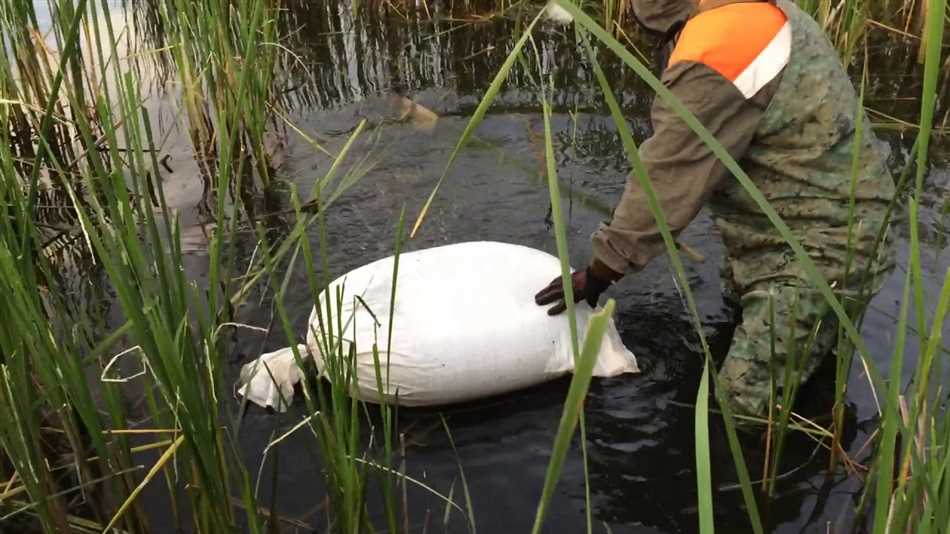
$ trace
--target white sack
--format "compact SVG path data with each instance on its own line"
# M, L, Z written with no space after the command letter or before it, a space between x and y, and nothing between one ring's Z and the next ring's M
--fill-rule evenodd
M243 366L241 372L238 393L242 396L247 396L249 400L265 408L273 408L282 412L291 404L294 393L294 387L301 379L301 369L297 366L291 346L276 351L264 354L259 358ZM309 356L306 345L297 345L301 359Z
M513 391L557 378L572 371L574 366L567 315L552 317L534 303L534 295L560 273L560 261L550 254L522 246L493 242L471 242L405 253L400 256L392 343L386 376L387 333L394 257L385 258L352 271L334 281L329 294L334 295L341 284L344 288L342 319L346 324L344 340L356 344L357 379L353 393L363 400L380 401L372 349L374 339L379 343L383 388L391 401L397 394L400 406L420 406L449 404ZM278 391L291 391L301 375L289 348L267 354L243 367L241 393L257 404L280 408ZM625 348L611 319L594 368L594 376L606 377L638 372L635 356ZM320 371L324 367L314 332L320 332L315 311L311 313L307 345ZM584 302L575 307L581 344L593 310ZM264 368L265 361L279 383L276 388Z

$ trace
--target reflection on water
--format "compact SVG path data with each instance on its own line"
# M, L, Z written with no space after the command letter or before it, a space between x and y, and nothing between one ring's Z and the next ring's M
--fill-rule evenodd
M385 18L353 19L349 11L326 5L322 10L293 9L301 42L296 48L312 73L312 83L298 85L295 115L303 125L338 145L358 118L367 118L379 127L387 156L330 216L336 274L390 253L393 222L404 204L413 214L436 181L462 127L513 45L518 26L512 18L473 23ZM412 248L476 239L498 239L553 250L553 238L547 220L547 194L540 180L538 82L543 74L554 78L556 150L561 180L585 195L570 197L570 245L575 265L589 255L588 235L618 197L625 179L625 164L613 125L606 115L587 64L580 62L572 33L548 26L535 36L540 59L515 68L473 144L461 155ZM595 522L608 524L612 532L693 532L697 526L693 439L693 405L700 366L699 350L663 259L613 289L619 305L618 326L645 368L643 376L597 381L587 404L591 484ZM564 382L475 405L449 408L447 414L471 491L479 528L496 533L529 529L564 394ZM832 526L845 530L856 521L853 512L861 497L861 481L840 473L827 476L828 454L805 437L790 438L777 497L762 512L778 532ZM707 329L720 355L728 346L735 310L721 300L717 261L722 251L710 220L702 215L681 237L708 259L688 269ZM912 51L883 34L869 52L887 75L874 77L866 90L877 121L888 115L911 121L916 111L911 80L919 76ZM717 524L726 531L747 531L747 522L724 434L715 423L712 436ZM436 430L419 439L407 452L409 472L443 489L457 479L456 457ZM941 206L949 191L945 173L932 172L925 207L928 283L935 288L947 263L945 233L938 230ZM573 532L583 530L583 474L576 445L555 499L550 523L556 531ZM882 368L889 359L900 279L897 273L873 304L864 330ZM855 371L850 388L846 449L860 461L868 461L866 443L874 406L864 379ZM649 134L649 91L609 59L605 64L639 140ZM390 93L408 97L441 116L433 132L393 121L387 104ZM816 416L828 410L834 369L828 369L801 394ZM301 185L328 165L326 159L295 151L286 178ZM896 169L906 161L914 131L882 129ZM421 518L441 505L423 492L410 492L413 517ZM763 445L752 436L745 440L753 477L762 471ZM415 429L432 423L431 413L403 413L402 426ZM285 493L312 487L312 478L284 474ZM304 298L288 303L298 311L300 330L310 302ZM303 457L306 442L286 443L285 455ZM266 415L254 414L247 427L262 430L271 422ZM248 456L254 458L260 439L248 437ZM902 222L896 233L908 235Z
M287 24L295 38L293 51L300 54L308 75L295 86L300 104L311 108L328 108L359 102L369 97L389 92L410 95L435 87L452 89L442 109L457 107L461 98L463 108L474 105L488 86L512 49L528 14L513 8L500 17L463 19L440 17L407 20L396 16L353 17L350 7L344 3L324 2L317 5L291 2ZM555 106L600 106L589 64L578 62L573 32L549 26L536 34L536 51L529 46L527 69L517 64L508 78L508 87L518 89L504 93L506 105L535 108L537 103L536 89L540 71L553 76L556 85ZM634 76L621 72L616 63L608 63L609 73L617 88L627 89L628 97L647 102L645 86L633 83ZM536 52L541 65L533 60Z
M278 85L294 125L336 153L362 118L368 120L370 133L357 142L347 166L372 153L379 160L327 216L334 275L391 253L396 220L403 206L412 217L432 188L469 116L512 47L523 21L515 8L500 17L477 18L435 11L433 19L385 10L356 17L347 3L292 1L286 3L284 45L292 51ZM553 251L548 195L541 177L538 83L550 75L555 83L555 145L559 176L568 191L569 241L575 266L588 258L589 234L618 198L626 178L625 159L588 65L580 60L572 31L546 26L538 32L525 64L517 64L472 144L461 154L418 237L406 245L410 249L480 238L513 242ZM643 375L595 382L587 405L591 487L595 520L616 532L691 532L697 530L692 408L702 360L664 258L611 289L619 304L617 320L626 344L640 357ZM459 457L455 457L433 411L403 411L400 424L407 434L408 474L443 492L459 493L457 460L464 466L479 528L486 532L524 531L530 527L566 388L563 381L497 399L446 409ZM769 523L782 532L834 525L847 531L860 495L859 480L826 473L827 453L805 438L791 438L778 497L765 511ZM198 284L206 284L202 256L206 231L214 222L201 208L205 195L186 133L177 119L174 86L151 94L149 104L163 131L162 156L171 156L163 184L171 206L180 211L194 261L185 267ZM875 121L914 120L919 77L914 48L888 35L873 35L867 101ZM717 355L726 351L736 310L722 300L717 263L723 251L709 217L702 215L680 237L708 259L688 266L688 275ZM277 480L282 514L316 524L312 509L323 495L311 438L301 433L282 442ZM931 295L947 265L947 203L950 181L946 157L935 156L923 205L924 272ZM278 171L273 189L264 192L261 211L268 214L287 210L286 185L295 184L304 196L332 161L291 132L286 160ZM714 424L712 435L717 523L725 531L744 531L747 525L723 432ZM558 532L583 530L584 475L576 442L555 499L549 526ZM889 358L901 281L900 268L873 304L863 329L882 369ZM606 57L604 65L639 140L649 134L650 92L634 75ZM849 390L851 423L845 446L862 461L874 405L865 381L856 369ZM242 445L248 464L256 466L276 424L285 430L294 424L252 409L243 426ZM151 2L135 2L130 12L149 46L157 50L164 32ZM444 502L411 486L410 513L413 526L444 512ZM895 169L907 160L915 132L889 128L881 134L890 145ZM238 311L241 323L269 325L270 305L266 295ZM311 306L307 292L291 292L286 303L301 333ZM238 332L233 373L262 343L256 333ZM819 414L830 383L827 373L803 392ZM763 445L753 436L745 440L753 476L761 471ZM250 230L240 249L250 257L256 243ZM449 531L464 531L464 518L451 517ZM305 274L294 272L290 284L306 288ZM286 229L285 220L267 219L275 233ZM907 362L916 359L916 340L909 340ZM284 346L277 335L264 348ZM895 231L906 241L907 229L900 223Z

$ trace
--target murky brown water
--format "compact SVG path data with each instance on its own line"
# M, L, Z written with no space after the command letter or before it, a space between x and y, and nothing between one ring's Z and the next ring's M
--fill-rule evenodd
M433 187L466 121L511 47L514 26L510 18L488 22L408 21L395 15L354 20L347 9L332 2L290 4L291 23L300 30L291 45L302 61L298 72L288 73L287 102L296 125L338 150L361 118L372 126L356 147L354 158L372 150L381 157L379 163L327 215L334 276L392 253L395 225L402 207L413 218ZM664 257L610 290L618 305L617 322L626 343L638 356L643 374L594 382L587 406L591 488L596 532L692 532L697 530L692 411L702 359ZM568 382L562 381L503 397L444 410L459 452L456 458L434 410L402 411L398 423L406 435L407 474L447 494L454 483L458 497L458 461L464 467L480 532L526 532L531 525ZM484 239L513 242L554 252L547 189L539 173L540 115L534 73L516 69L470 146L461 154L417 238L407 243L408 250L456 242ZM587 67L578 61L571 32L549 27L536 34L542 66L555 79L555 139L560 178L575 193L565 198L573 263L580 266L590 254L588 236L619 196L626 178L625 158ZM778 498L764 506L769 525L778 532L847 531L862 488L857 478L826 472L827 454L807 438L791 437ZM280 513L318 527L326 521L317 509L323 501L321 468L312 437L302 431L279 445L279 465L266 465L264 489L275 467ZM722 247L710 219L702 214L680 238L708 258L687 268L706 328L720 355L728 344L734 312L722 299L718 271ZM174 171L165 177L169 203L182 211L192 279L204 280L204 226L211 223L199 209L202 190L184 132L173 132L164 148ZM913 50L878 34L874 40L869 107L914 122L919 75L913 68ZM950 259L947 237L950 167L944 153L936 154L928 179L922 232L927 293L934 298ZM863 329L878 365L887 371L906 260L906 224L896 226L901 242L900 266L870 307ZM721 532L748 530L725 438L714 420L712 434L716 519ZM584 483L579 448L575 443L553 504L547 532L578 532L584 529ZM293 426L301 412L280 418L255 409L246 414L241 444L249 466L255 469L271 436ZM291 132L287 160L278 177L306 192L331 162ZM648 136L650 93L633 75L608 62L608 70L639 139ZM857 455L873 428L875 407L858 366L851 377L848 450ZM410 485L409 504L414 531L441 531L444 503ZM802 392L804 409L817 414L831 394L832 372L826 372ZM913 143L914 131L881 131L891 146L895 165L902 164ZM306 291L291 292L286 303L301 334L312 304ZM241 321L265 327L271 318L267 300L240 309ZM257 353L261 337L241 332L232 370ZM439 117L398 122L405 96ZM761 443L751 437L745 442L754 475L762 462ZM173 92L152 99L157 115L175 103ZM465 518L454 512L447 530L465 532ZM917 338L909 340L906 366L912 369L917 355ZM285 345L277 334L264 345L269 350ZM295 273L292 283L305 287L304 274ZM270 502L269 488L260 500Z

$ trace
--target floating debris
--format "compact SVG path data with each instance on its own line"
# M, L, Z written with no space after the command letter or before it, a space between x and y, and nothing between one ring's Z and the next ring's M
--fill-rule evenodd
M417 129L421 131L430 132L434 129L439 117L436 113L406 97L394 96L391 97L392 106L398 116L398 122L409 122Z

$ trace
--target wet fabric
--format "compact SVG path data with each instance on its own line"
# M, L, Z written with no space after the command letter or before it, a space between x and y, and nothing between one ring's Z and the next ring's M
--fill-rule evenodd
M767 413L773 387L777 395L781 394L786 373L793 373L790 379L796 382L803 382L812 376L824 357L833 351L837 340L837 322L823 296L816 291L785 285L768 285L762 288L750 290L741 295L740 302L742 317L735 330L728 354L720 367L718 385L724 389L734 411L744 414L763 415Z
M662 75L662 81L737 160L805 249L819 271L854 311L860 310L859 294L876 292L894 260L889 240L878 254L874 246L895 189L880 146L860 108L857 95L835 51L818 25L793 3L782 0L776 4L788 20L791 48L775 78L750 95L721 73L723 69L702 52L680 53ZM639 152L673 233L682 231L704 205L710 208L727 250L726 266L743 308L743 317L720 375L742 413L762 414L771 392L771 371L777 371L779 383L789 354L785 348L771 349L771 332L789 340L806 340L826 320L827 312L799 260L762 211L699 138L658 98L653 107L654 134L641 147ZM641 268L665 249L636 177L631 177L611 219L592 236L594 260L620 273ZM740 11L773 7L767 4L707 0L683 32L721 9ZM814 344L815 364L803 367L795 379L806 380L829 346L824 330ZM743 46L742 25L756 24L751 18L732 28L720 28L721 35L736 35L735 46ZM764 294L770 296L779 319L766 322ZM859 139L857 132L858 112L865 123Z

